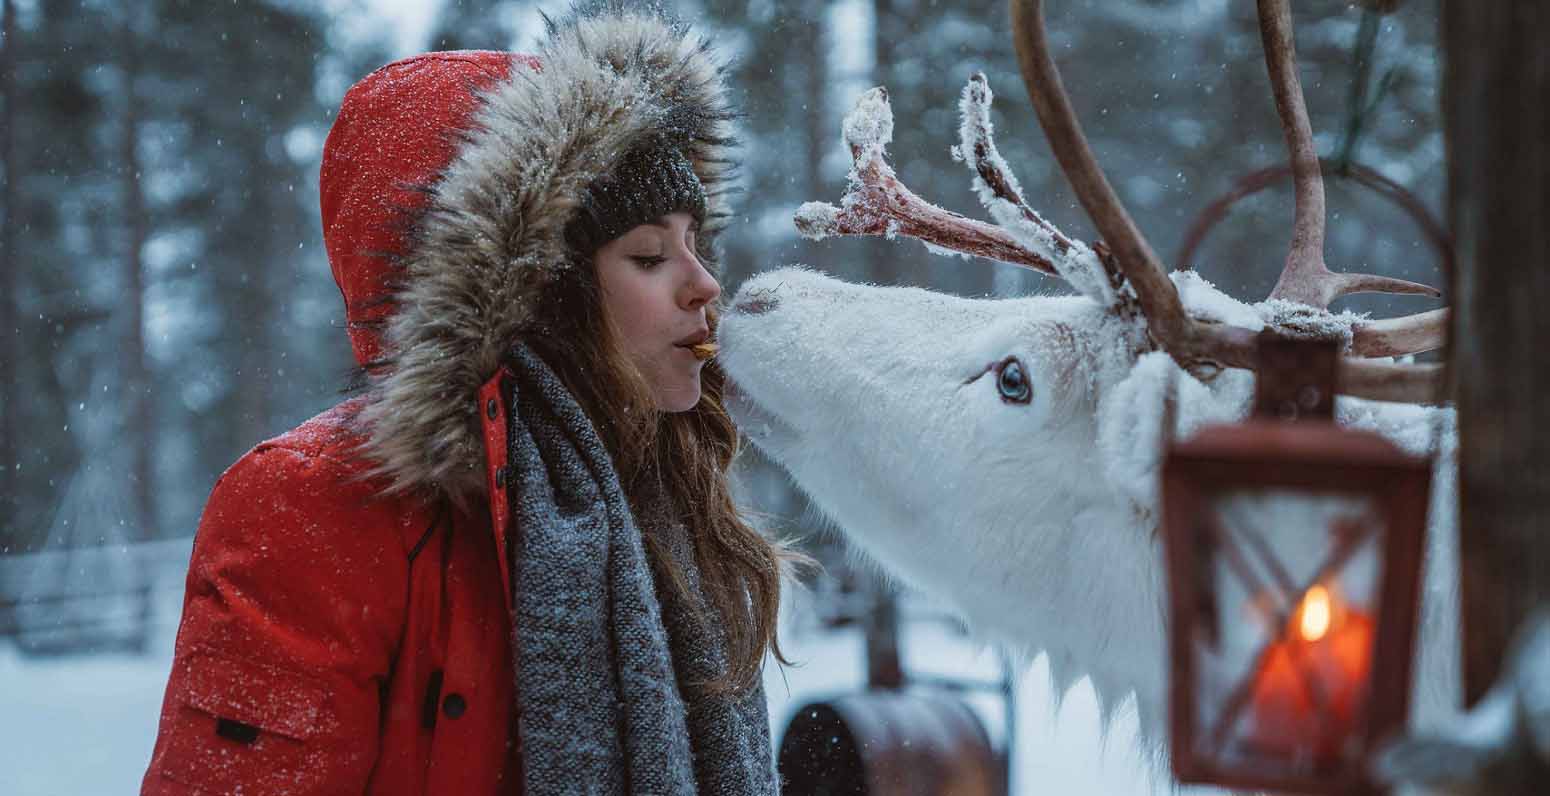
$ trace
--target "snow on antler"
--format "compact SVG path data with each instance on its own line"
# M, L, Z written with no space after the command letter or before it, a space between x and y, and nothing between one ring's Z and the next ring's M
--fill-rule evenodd
M847 188L839 207L823 202L808 202L799 208L793 220L800 234L813 241L836 235L903 236L922 240L933 253L978 256L1023 266L1051 275L1059 274L1054 265L1045 255L1025 248L1006 230L942 209L915 194L899 181L886 159L886 146L892 139L893 119L886 90L879 87L866 91L843 123L844 140L854 159Z
M832 235L855 234L846 230L841 214L846 213L850 216L878 214L883 208L863 206L870 200L875 205L877 197L868 193L868 178L893 178L893 171L886 161L886 148L893 136L893 119L886 88L876 87L865 92L842 122L842 138L852 156L853 164L848 176L850 189L843 195L841 208L822 202L807 202L799 207L793 220L801 234L811 240L821 240ZM897 234L898 220L889 220L884 223L884 234L891 238Z
M802 204L795 213L793 219L799 233L809 240L820 241L828 237L844 234L841 230L840 209L826 202L813 201Z
M873 158L883 159L885 147L892 142L894 124L887 92L884 87L876 87L865 92L851 113L844 118L842 129L843 139L858 163L869 161Z
M952 149L953 158L965 162L975 173L973 186L982 204L997 222L1027 248L1048 258L1062 278L1083 294L1107 307L1117 305L1116 284L1124 285L1122 281L1113 279L1094 250L1081 242L1067 237L1030 207L1023 199L1021 188L1014 174L999 152L994 141L990 110L993 95L983 73L976 73L964 88L960 100L960 143Z
M808 202L799 207L793 219L800 233L811 240L820 240L833 235L848 234L840 214L846 212L853 217L859 214L875 213L881 208L860 206L870 199L875 203L877 198L868 196L865 170L875 177L892 178L893 172L886 162L885 151L893 136L893 120L886 89L877 87L864 93L842 124L842 138L852 155L853 165L848 177L850 188L842 199L843 210L825 202ZM891 238L897 233L898 221L885 221L885 234Z

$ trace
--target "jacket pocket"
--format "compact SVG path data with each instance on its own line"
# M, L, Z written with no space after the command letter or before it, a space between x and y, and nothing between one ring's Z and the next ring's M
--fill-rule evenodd
M195 649L179 664L178 713L162 763L162 773L168 778L198 788L200 793L272 793L305 794L329 792L330 773L340 770L333 756L341 752L331 738L338 724L328 686L316 679L295 670L243 660L208 649Z

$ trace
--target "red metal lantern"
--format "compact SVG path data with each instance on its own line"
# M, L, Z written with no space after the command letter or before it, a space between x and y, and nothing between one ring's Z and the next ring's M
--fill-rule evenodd
M1261 344L1262 363L1254 417L1244 423L1206 428L1188 440L1170 443L1163 469L1163 503L1171 601L1171 751L1174 774L1182 782L1314 793L1358 793L1371 789L1366 773L1369 756L1387 735L1403 730L1408 712L1411 657L1431 469L1427 459L1406 454L1376 434L1341 427L1333 422L1333 389L1338 356L1333 344L1269 341Z

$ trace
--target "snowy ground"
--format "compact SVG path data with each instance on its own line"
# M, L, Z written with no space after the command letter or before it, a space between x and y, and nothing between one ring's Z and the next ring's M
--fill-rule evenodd
M146 655L116 654L60 658L27 658L7 643L0 643L0 794L7 796L106 796L135 793L152 746L180 598L175 583L163 583L158 588L155 652ZM1055 713L1042 659L1020 673L1018 688L1017 750L1012 791L1019 794L1171 794L1166 778L1153 778L1134 746L1134 715L1120 717L1104 742L1100 734L1095 699L1086 685L1075 686ZM861 638L857 631L820 631L805 621L807 608L799 603L784 611L789 627L783 635L786 650L802 665L781 671L772 668L766 679L776 737L794 711L808 701L856 690L864 679ZM910 628L903 643L907 672L973 676L987 681L1000 675L998 656L962 638L945 625L918 623ZM972 700L998 743L1005 731L997 697L986 695Z
M1105 738L1101 731L1097 703L1091 688L1083 681L1070 690L1057 710L1043 657L1018 671L1016 684L1015 755L1013 760L1011 793L1032 796L1040 794L1126 796L1187 796L1207 791L1174 788L1166 772L1156 773L1137 748L1135 712L1126 710L1114 722ZM831 631L816 629L807 619L808 606L799 603L784 608L782 646L800 665L787 669L767 668L766 685L776 737L795 711L812 700L853 692L864 686L863 641L859 630ZM907 675L936 675L988 681L1001 677L1000 656L940 623L915 622L907 626L901 645ZM1005 723L999 696L984 693L968 699L998 746L1005 739Z

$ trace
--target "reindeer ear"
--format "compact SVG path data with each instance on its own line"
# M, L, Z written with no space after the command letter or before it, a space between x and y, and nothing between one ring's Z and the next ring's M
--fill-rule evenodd
M1183 437L1205 423L1234 421L1245 414L1252 391L1252 375L1242 370L1226 370L1208 387L1182 371L1165 352L1151 352L1140 357L1125 378L1104 390L1099 402L1097 426L1100 457L1109 482L1141 509L1150 510L1156 508L1158 471L1164 440L1163 407L1168 389L1176 390L1178 414L1172 436Z
M1155 508L1158 501L1157 480L1163 436L1161 427L1163 404L1170 381L1175 385L1192 379L1183 375L1166 353L1154 352L1141 356L1126 378L1105 392L1099 403L1098 432L1099 450L1108 481L1136 505L1149 510ZM1187 403L1182 397L1176 403L1181 406Z

